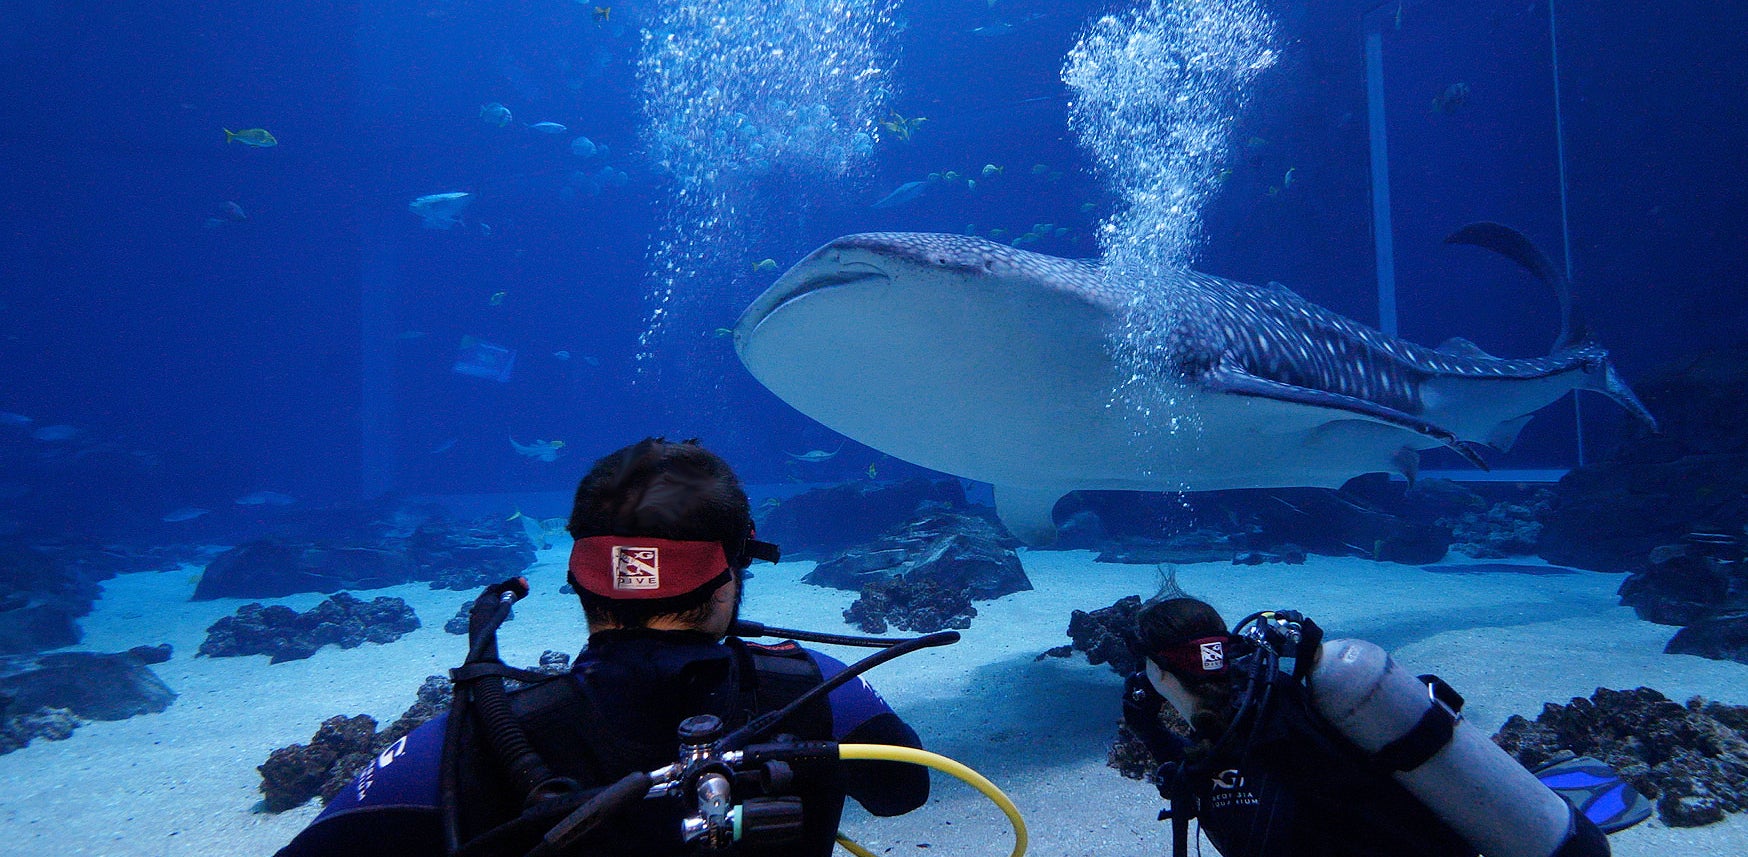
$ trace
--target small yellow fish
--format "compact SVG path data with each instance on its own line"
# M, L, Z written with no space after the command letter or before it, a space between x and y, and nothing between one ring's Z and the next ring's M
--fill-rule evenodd
M957 181L960 177L958 173L954 171L946 171L941 174L942 179L949 182Z
M875 479L877 475L877 468L876 463L870 463L866 471L868 478Z
M967 178L966 181L967 189L970 191L976 191L976 180Z
M1050 172L1049 166L1045 164L1040 163L1034 165L1031 170L1033 175L1044 175Z
M981 171L982 175L986 178L1002 173L1005 168L991 163L983 166Z
M724 327L720 327L713 330L713 335L719 338L733 337L734 329Z
M595 5L593 14L594 20L599 24L609 22L612 10L611 6L604 7Z
M769 270L776 270L778 266L774 259L766 258L753 264L752 270L756 273Z
M507 291L500 290L492 294L488 300L488 305L496 307L502 305L507 295Z
M902 140L909 141L914 133L923 122L930 121L925 117L918 117L906 118L892 110L890 118L881 122L882 126L896 135Z
M997 227L999 228L992 228L989 233L989 236L994 239L999 239L1007 234L1007 230Z
M1232 178L1233 172L1231 169L1223 169L1216 174L1214 181L1219 184L1223 184Z
M1090 214L1097 210L1098 207L1096 203L1090 202L1086 202L1081 205L1079 209L1082 214Z
M1291 187L1294 182L1294 176L1297 168L1289 168L1285 173L1281 187L1284 190Z
M277 146L278 140L264 128L253 128L237 132L233 132L227 129L223 129L226 136L226 143L239 142L252 147L268 147Z

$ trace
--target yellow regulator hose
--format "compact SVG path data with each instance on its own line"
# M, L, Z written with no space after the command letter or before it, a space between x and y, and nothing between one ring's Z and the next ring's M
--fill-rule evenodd
M1016 840L1010 857L1022 857L1027 849L1028 837L1026 826L1019 812L1010 799L994 784L976 771L955 760L922 749L879 744L840 744L838 748L840 760L876 760L906 762L933 768L961 779L981 792L1000 808L1013 826ZM840 832L836 841L857 857L874 857L871 852L850 840Z

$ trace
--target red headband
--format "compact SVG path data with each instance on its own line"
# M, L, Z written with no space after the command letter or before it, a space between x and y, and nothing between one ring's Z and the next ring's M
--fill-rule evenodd
M596 536L579 539L574 544L569 563L569 578L575 587L604 597L618 599L651 599L678 596L695 590L727 571L729 567L721 542L689 541L623 536Z
M1216 635L1185 641L1154 652L1149 656L1163 669L1184 677L1223 673L1227 669L1225 648L1231 638L1225 635Z

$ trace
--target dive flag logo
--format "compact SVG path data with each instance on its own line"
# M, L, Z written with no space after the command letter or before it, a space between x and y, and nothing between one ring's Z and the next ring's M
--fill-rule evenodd
M1220 641L1203 642L1199 647L1203 671L1211 672L1220 671L1224 666L1223 645Z
M615 545L613 549L613 589L618 590L659 590L659 549L654 547L636 547Z

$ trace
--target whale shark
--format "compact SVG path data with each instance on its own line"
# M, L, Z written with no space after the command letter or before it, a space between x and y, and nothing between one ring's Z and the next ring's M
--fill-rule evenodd
M1188 492L1240 488L1337 487L1360 473L1411 470L1419 451L1444 446L1484 469L1477 446L1508 449L1532 414L1578 388L1601 392L1653 427L1655 422L1573 315L1569 288L1549 260L1520 234L1497 224L1472 224L1446 240L1500 251L1548 283L1561 296L1563 331L1549 356L1501 359L1460 338L1433 349L1392 337L1309 302L1281 284L1251 285L1187 269L1159 271L1140 279L1109 276L1099 261L1052 257L966 235L886 232L843 236L806 255L745 309L732 333L737 354L753 376L790 405L842 435L911 463L994 486L998 515L1011 532L1030 545L1046 544L1056 537L1050 512L1063 494L1082 489ZM1151 330L1143 352L1124 354L1125 331Z

